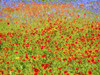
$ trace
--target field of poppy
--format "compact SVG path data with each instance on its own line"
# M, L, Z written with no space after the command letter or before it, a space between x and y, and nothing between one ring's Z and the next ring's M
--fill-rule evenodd
M34 1L34 2L29 3L25 2L20 2L16 4L17 3L12 2L10 6L6 5L6 7L5 7L0 10L0 75L100 75L100 14L92 11L86 10L85 9L84 3L77 5L73 6L72 4L65 3L61 3L59 4L55 2L56 3L48 2L45 3L41 2L39 3ZM95 3L100 4L99 1Z

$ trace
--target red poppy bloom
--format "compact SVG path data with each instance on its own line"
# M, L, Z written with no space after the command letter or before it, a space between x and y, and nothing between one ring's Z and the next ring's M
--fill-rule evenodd
M83 14L86 15L86 13Z
M31 35L35 35L35 33L31 33Z
M58 74L59 75L61 75L60 71Z
M80 15L77 16L80 17Z
M27 30L25 30L25 33L27 33Z
M70 75L68 72L66 75Z
M42 58L45 58L46 56L46 54L42 55Z
M2 33L0 33L0 37L2 37Z
M14 69L11 69L11 71L14 71Z
M28 59L29 59L28 55L26 53L25 58Z
M64 74L65 74L69 71L67 71L65 69Z
M29 47L29 43L24 44L27 46L25 47Z
M50 36L46 36L46 38L50 38Z
M34 68L34 72L38 73L39 71L39 69L38 68Z
M35 57L32 58L35 59L36 59L36 55Z
M47 70L50 72L52 72L52 69Z
M74 69L77 70L78 70L78 68Z
M34 75L38 75L37 71L36 73L35 71Z
M88 73L88 75L91 75L92 73L93 72L89 70Z
M9 22L6 24L9 25Z
M10 62L6 62L6 64L10 64Z
M41 64L41 65L43 68L45 64Z
M66 61L66 59L63 59L63 61Z
M45 64L44 67L45 70L48 66L49 68L49 64Z
M14 52L17 54L18 52L19 51Z
M61 70L61 68L58 68L58 70Z
M95 50L96 53L100 52L98 51L100 50Z
M55 40L55 44L57 44L57 42Z
M71 38L71 36L68 37Z
M22 73L20 73L20 75L25 75Z
M21 70L18 70L18 72L21 72Z
M1 71L0 69L0 73L3 73L2 69Z
M60 37L63 38L63 36Z

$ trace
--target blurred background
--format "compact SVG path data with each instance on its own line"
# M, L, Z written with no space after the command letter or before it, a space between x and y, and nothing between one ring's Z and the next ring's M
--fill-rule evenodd
M32 3L32 2L39 3L46 3L47 2L51 4L57 3L58 4L63 4L61 3L67 4L65 3L76 5L77 5L81 10L80 5L83 5L85 8L85 10L95 11L95 12L100 14L100 0L0 0L0 11L3 7L7 7L6 6L12 7L11 3L14 2L15 4L15 6L17 6L19 2Z

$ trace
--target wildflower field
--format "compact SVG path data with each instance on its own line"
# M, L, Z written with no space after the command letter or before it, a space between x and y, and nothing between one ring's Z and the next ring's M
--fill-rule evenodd
M0 12L0 75L100 75L100 13L97 13L94 11L85 10L85 5L88 3L83 3L76 5L71 4L66 2L66 3L48 1L44 3L43 0L40 2L33 1L29 4L28 1L24 2L19 2L18 1L17 6L15 2L10 2L10 5L4 2L7 5L1 9ZM99 5L100 5L100 2L96 1L95 3ZM90 4L92 3L91 1Z

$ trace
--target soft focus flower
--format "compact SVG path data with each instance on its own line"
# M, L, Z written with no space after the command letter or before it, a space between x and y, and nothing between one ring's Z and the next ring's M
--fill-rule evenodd
M34 68L34 72L38 73L39 71L39 69L38 68Z
M92 75L92 71L88 70L88 75Z

